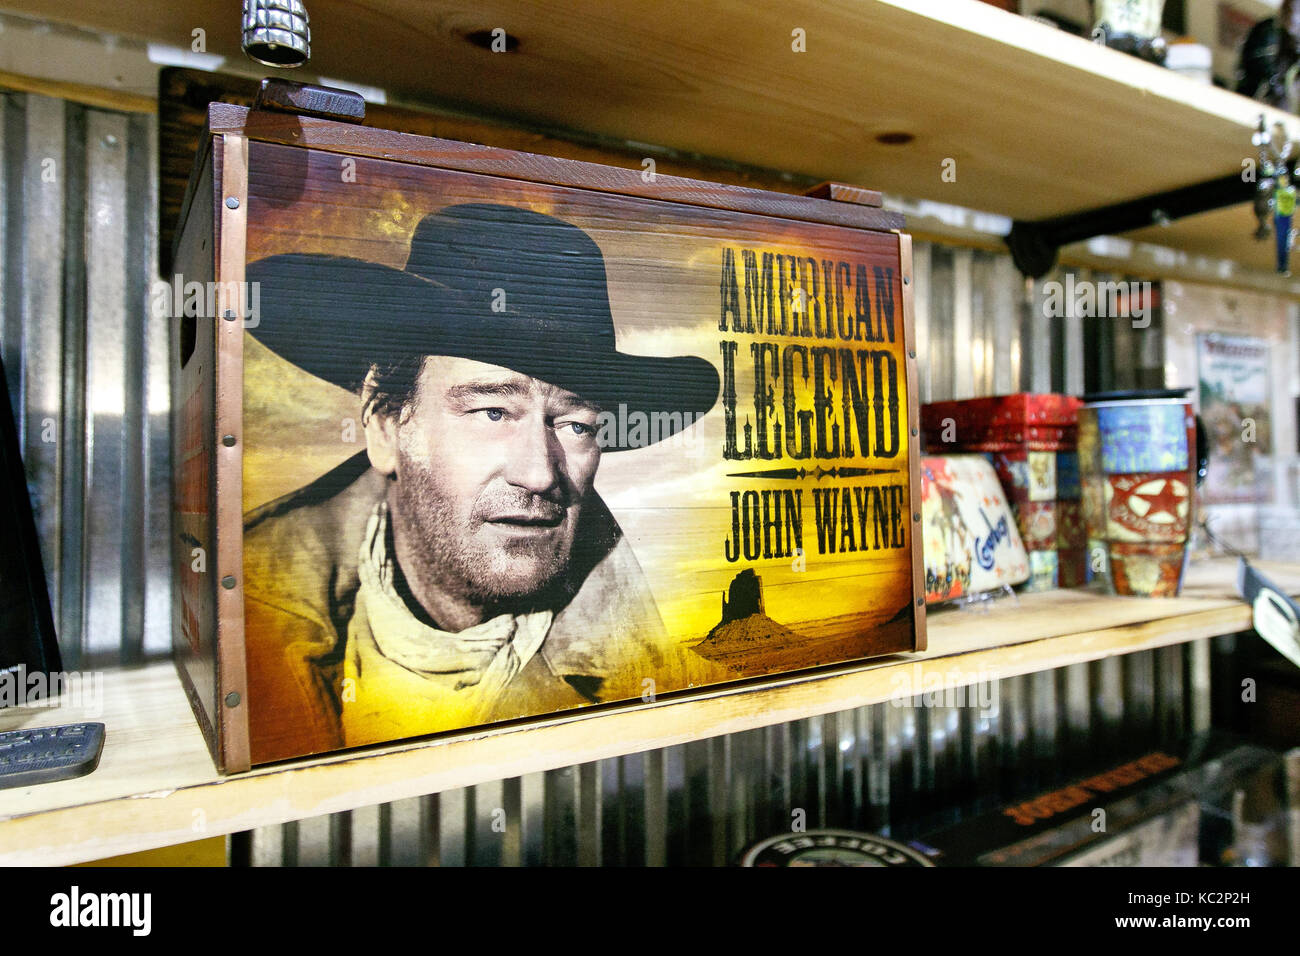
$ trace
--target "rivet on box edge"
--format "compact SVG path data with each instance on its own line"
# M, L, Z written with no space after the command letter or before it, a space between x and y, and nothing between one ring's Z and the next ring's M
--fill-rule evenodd
M221 583L223 587L229 590L235 588L237 582L234 576L228 575L222 578Z
M236 315L234 311L229 309L225 311L225 312L223 317L228 321L232 321L236 319Z
M914 521L918 522L922 519L920 513L914 513L913 517Z
M909 358L914 359L916 358L916 354L915 350L909 350L908 355Z
M924 604L924 599L918 598L916 601L916 606L921 608Z
M910 276L905 275L903 278L903 284L905 285L909 285L910 283Z
M911 431L911 435L914 437L918 435L918 431L916 428L912 428Z
M225 696L224 700L226 705L231 708L239 706L241 699L239 692L232 691Z
M235 436L228 434L223 436L222 441L226 447L233 447L236 443Z
M239 208L240 204L238 198L231 196L226 199L225 203L228 208L233 210Z

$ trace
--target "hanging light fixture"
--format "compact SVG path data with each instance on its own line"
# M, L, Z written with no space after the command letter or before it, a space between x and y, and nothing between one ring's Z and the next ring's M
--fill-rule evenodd
M310 31L308 15L302 0L243 0L242 47L247 56L265 65L286 68L298 67L306 63L310 56Z

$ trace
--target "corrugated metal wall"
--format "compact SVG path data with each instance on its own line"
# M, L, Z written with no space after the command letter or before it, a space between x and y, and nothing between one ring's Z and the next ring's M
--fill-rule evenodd
M134 660L166 652L170 644L167 323L150 317L147 295L156 273L156 124L151 117L91 109L38 95L0 94L0 353L8 373L60 642L67 668Z
M989 706L906 708L880 705L681 746L256 831L234 842L239 854L255 864L722 864L755 839L802 824L864 828L908 837L950 817L952 806L996 799L1010 787L1049 782L1081 758L1165 740L1208 723L1209 644L1203 642L1000 681ZM148 290L155 275L156 125L152 118L90 109L39 96L2 94L0 103L0 348L11 382L60 638L70 668L166 655L168 644L168 327L148 310ZM1041 286L1026 286L1005 255L917 244L915 265L923 401L1029 389L1083 391L1084 321L1041 319Z
M982 807L1014 790L1052 783L1078 769L1080 761L1172 740L1208 717L1193 701L1191 680L1209 680L1205 643L1147 652L1004 680L988 689L993 706L898 707L883 704L708 740L255 831L251 836L251 862L257 865L725 865L747 844L802 824L864 829L909 839L954 819L953 806Z

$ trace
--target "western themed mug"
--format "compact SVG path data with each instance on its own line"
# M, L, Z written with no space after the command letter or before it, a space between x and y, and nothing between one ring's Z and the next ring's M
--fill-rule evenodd
M1171 598L1179 593L1186 561L1186 546L1192 519L1197 474L1204 471L1198 458L1197 419L1185 389L1104 393L1085 397L1086 404L1079 412L1078 453L1084 515L1089 541L1089 558L1094 570L1100 570L1097 557L1103 554L1115 594Z

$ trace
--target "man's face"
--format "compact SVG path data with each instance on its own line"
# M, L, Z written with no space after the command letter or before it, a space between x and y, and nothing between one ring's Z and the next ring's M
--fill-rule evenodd
M438 589L479 606L528 599L559 578L569 563L584 498L592 488L600 457L596 434L597 408L570 392L502 367L459 358L433 356L424 361L412 406L396 425L396 480L390 502L403 570L409 581L435 582ZM407 568L411 556L421 567Z

